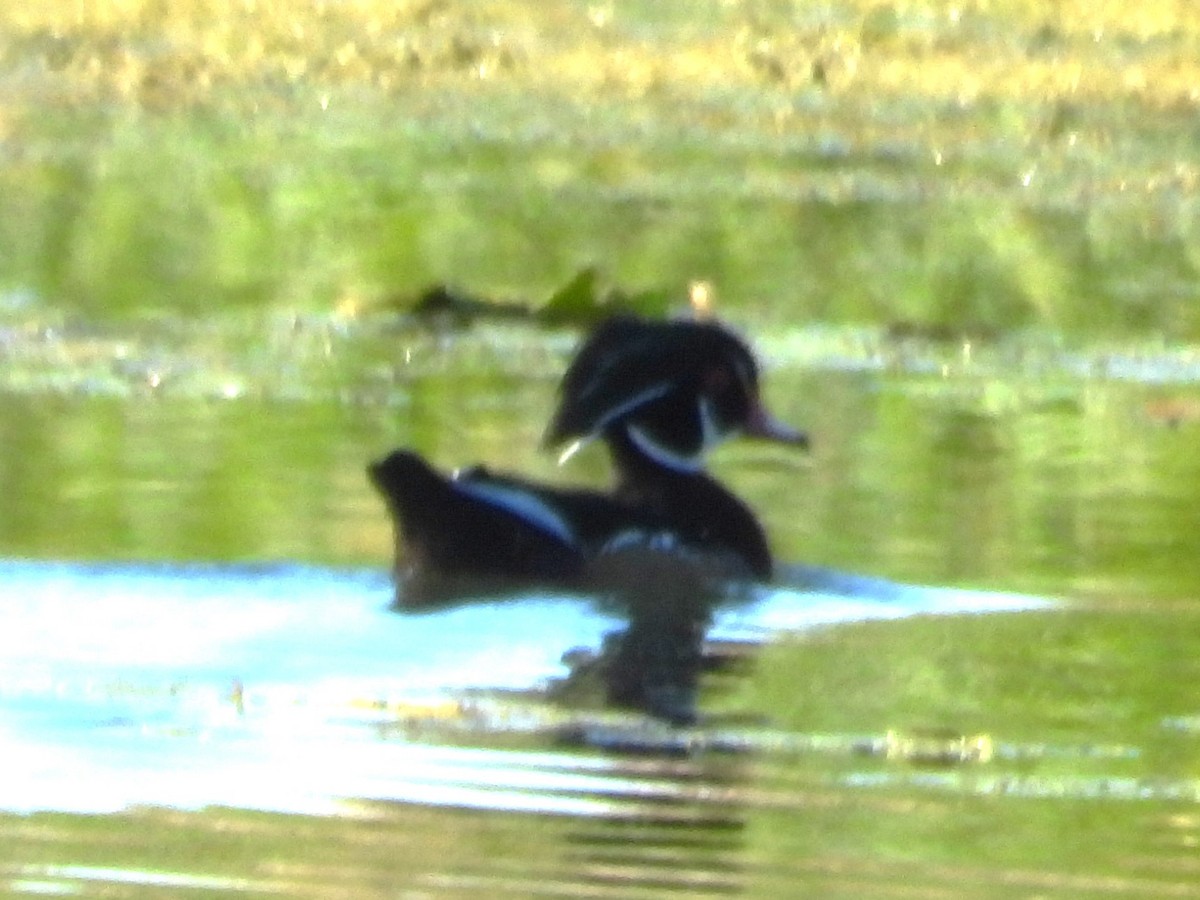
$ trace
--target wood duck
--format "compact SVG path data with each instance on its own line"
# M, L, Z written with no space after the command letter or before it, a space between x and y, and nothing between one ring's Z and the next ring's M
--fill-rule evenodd
M806 447L807 436L770 418L759 399L758 366L744 342L726 328L712 321L652 321L618 316L599 325L585 341L562 379L558 406L543 441L550 448L572 442L564 458L585 441L599 438L609 447L617 480L612 493L545 486L476 467L447 476L437 471L411 450L398 450L368 468L370 478L389 506L397 531L398 604L411 607L452 598L456 594L532 583L589 587L606 562L631 549L650 548L702 559L723 577L769 579L773 565L764 532L748 507L703 470L705 454L718 443L739 433Z

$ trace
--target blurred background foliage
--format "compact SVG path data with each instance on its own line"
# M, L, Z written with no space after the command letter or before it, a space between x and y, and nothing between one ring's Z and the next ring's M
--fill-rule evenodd
M235 0L13 4L0 13L0 194L0 282L10 296L102 319L149 311L194 315L229 309L360 310L414 296L431 283L452 282L487 297L543 302L579 269L595 264L629 290L676 289L699 277L718 285L724 307L775 324L822 321L996 330L1041 327L1080 337L1140 335L1192 341L1200 328L1194 287L1200 247L1196 210L1200 18L1187 3L1151 0L1132 13L1121 4L1080 2L710 2L695 4L372 2L273 4Z

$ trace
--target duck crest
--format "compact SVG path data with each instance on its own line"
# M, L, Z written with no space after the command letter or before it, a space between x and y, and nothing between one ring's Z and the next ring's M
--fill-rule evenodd
M647 321L620 316L600 325L585 341L561 380L559 405L547 430L543 443L554 446L572 438L594 437L623 422L652 429L670 428L699 450L703 425L700 402L718 399L736 404L757 395L757 365L743 342L724 327L712 321ZM728 425L710 409L710 422L723 437ZM728 411L736 418L737 408Z

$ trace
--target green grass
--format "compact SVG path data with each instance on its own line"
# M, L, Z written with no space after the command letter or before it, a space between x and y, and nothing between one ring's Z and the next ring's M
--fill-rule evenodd
M666 9L654 4L375 2L272 6L225 0L183 3L20 4L0 14L0 76L9 87L0 115L3 142L0 284L13 296L97 319L156 310L191 317L244 307L358 311L448 280L488 296L542 301L583 267L592 264L628 290L682 290L693 278L713 281L723 305L774 324L814 320L1010 330L1035 326L1087 337L1138 334L1188 341L1200 333L1200 313L1191 302L1200 242L1195 226L1195 113L1200 19L1185 3L1104 4L1072 3L711 3Z

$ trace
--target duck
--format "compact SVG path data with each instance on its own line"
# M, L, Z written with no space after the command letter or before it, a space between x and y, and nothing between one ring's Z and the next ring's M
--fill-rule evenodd
M541 442L546 449L564 448L560 462L593 440L607 446L615 478L610 491L544 485L479 465L445 474L411 449L400 448L368 466L368 478L382 496L395 525L397 606L415 608L464 596L538 586L589 589L613 569L613 561L646 553L684 558L723 579L770 580L774 565L765 532L750 508L706 471L705 462L712 449L737 434L807 448L808 436L768 414L760 394L760 370L752 351L741 337L717 320L656 320L624 315L601 321L583 341L560 382L557 405Z

